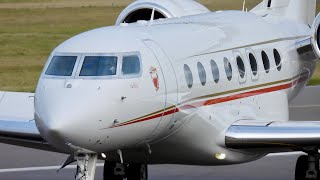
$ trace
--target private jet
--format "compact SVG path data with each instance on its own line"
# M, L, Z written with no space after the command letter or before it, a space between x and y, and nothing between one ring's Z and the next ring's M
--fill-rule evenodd
M53 50L49 57L38 82L35 93L0 92L0 142L14 145L63 153L70 155L61 167L77 162L75 180L94 180L97 160L104 160L104 179L119 180L148 180L148 164L174 164L212 166L236 164L254 161L271 153L301 151L306 154L299 157L296 164L295 180L320 180L319 160L320 134L320 86L306 87L315 70L317 61L320 57L320 15L316 17L316 0L265 0L251 10L247 10L245 5L237 10L211 12L197 1L189 0L136 0L121 12L114 26L99 28L82 33L67 40Z

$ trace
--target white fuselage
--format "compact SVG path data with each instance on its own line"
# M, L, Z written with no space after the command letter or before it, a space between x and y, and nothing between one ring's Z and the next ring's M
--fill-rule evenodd
M142 21L131 25L125 24L88 31L68 40L56 48L52 53L45 68L46 70L53 56L77 56L77 61L71 76L65 77L48 76L43 72L38 85L35 99L36 121L39 131L46 140L60 150L65 152L80 151L104 152L110 160L120 160L116 152L120 148L123 152L124 160L128 162L141 162L150 164L161 163L210 165L232 164L250 161L265 156L264 152L255 153L248 151L236 151L225 148L224 133L231 124L239 120L261 120L288 121L288 102L298 94L312 75L315 68L315 61L304 61L296 50L296 42L309 36L310 28L306 25L288 21L273 15L262 17L247 12L227 11L149 22ZM117 56L119 60L117 66L117 74L109 77L82 77L78 75L85 56ZM122 57L133 54L138 55L141 60L141 73L135 77L125 76L121 73ZM189 66L192 76L192 84L187 85L185 66ZM250 53L256 58L257 73L253 72L250 59ZM244 64L240 73L237 61L238 55ZM225 154L227 158L219 160L214 156L220 153ZM226 62L230 62L232 72L226 72ZM280 54L280 64L274 53L275 49ZM267 54L268 62L262 55L262 50ZM212 61L216 64L217 68L213 68Z

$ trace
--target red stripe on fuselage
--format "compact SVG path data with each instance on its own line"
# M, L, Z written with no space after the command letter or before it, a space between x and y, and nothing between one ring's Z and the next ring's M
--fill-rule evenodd
M126 125L133 124L141 122L150 120L175 113L184 110L196 108L203 106L205 106L217 104L231 101L244 98L258 95L273 92L287 89L299 83L304 81L308 78L303 75L296 80L290 83L262 89L246 92L242 93L214 99L208 100L202 102L198 102L184 105L167 111L156 114L152 116L141 119L138 120L125 123L114 126L111 128L124 126Z
M175 113L177 110L175 107L174 109L164 112L162 112L158 114L148 117L135 121L130 122L121 124L120 125L112 126L115 127L119 127L127 125L136 123L144 121L147 121L153 119L158 118L162 116L164 116Z
M231 101L248 97L262 94L277 91L287 89L291 87L292 87L292 83L288 83L290 84L278 85L280 86L271 87L263 89L257 90L252 91L238 94L225 97L218 98L204 101L202 102L193 103L188 105L185 105L178 108L181 110L183 110L195 108L203 106L205 106L217 104Z

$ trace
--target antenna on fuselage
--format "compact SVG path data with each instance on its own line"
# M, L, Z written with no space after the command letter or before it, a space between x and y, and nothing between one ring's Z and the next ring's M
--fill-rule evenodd
M242 11L245 11L246 10L245 5L246 7L246 0L243 1L243 6Z

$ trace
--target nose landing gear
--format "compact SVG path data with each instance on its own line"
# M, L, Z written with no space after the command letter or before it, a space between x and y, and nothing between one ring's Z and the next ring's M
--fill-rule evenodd
M295 176L295 180L320 180L320 176L319 163L320 155L318 151L312 153L308 153L308 155L303 155L298 158L296 165Z
M105 161L104 168L104 180L122 180L126 178L128 179L126 180L148 180L148 170L147 165L139 164L133 164L135 163L128 164L124 164L113 162Z
M95 176L96 165L97 159L97 154L77 154L75 155L75 159L77 162L77 169L75 177L76 180L94 180Z

